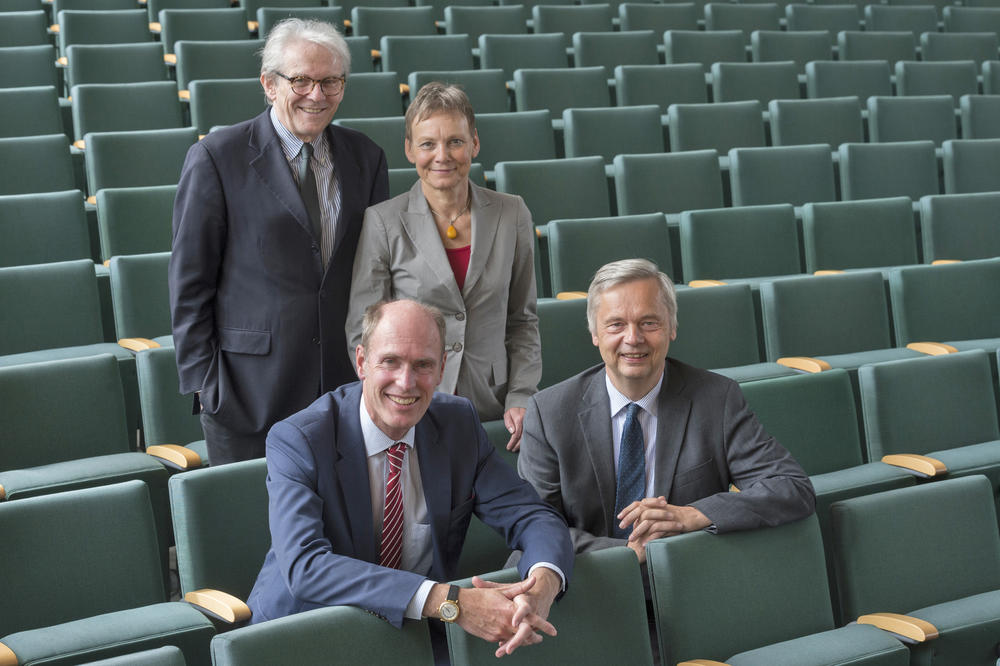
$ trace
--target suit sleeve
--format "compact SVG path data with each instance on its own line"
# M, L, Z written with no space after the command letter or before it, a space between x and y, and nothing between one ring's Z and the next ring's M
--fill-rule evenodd
M173 339L177 358L180 393L190 393L202 390L217 346L215 319L215 298L227 235L227 211L219 172L212 156L202 143L197 143L188 151L178 185L173 214L173 238L168 277Z
M354 263L348 311L345 330L348 344L348 352L351 359L355 359L355 348L361 341L361 326L363 317L367 309L379 301L390 298L393 292L392 284L391 259L388 234L383 219L374 208L368 208L365 213Z
M305 435L295 426L287 422L280 422L272 428L267 438L269 518L273 550L285 583L296 598L304 602L325 606L348 605L367 610L385 619L398 628L402 625L405 609L425 577L411 572L388 568L337 553L324 529L324 499L317 494L317 466Z
M712 520L718 533L778 525L807 517L815 510L815 493L808 476L786 449L782 446L765 430L747 404L738 385L733 381L726 392L723 412L726 453L731 482L740 492L721 492L690 503Z
M505 410L517 407L527 407L530 397L536 392L541 376L542 363L536 304L536 289L534 271L534 229L530 213L522 199L518 196L516 225L517 229L506 321L505 344L509 362L508 388L505 400Z
M559 454L548 440L545 426L536 399L530 399L527 408L517 466L519 474L532 485L542 499L551 506L561 515L565 517L567 513L563 498ZM569 528L575 552L578 553L625 545L627 540L598 535L571 524Z

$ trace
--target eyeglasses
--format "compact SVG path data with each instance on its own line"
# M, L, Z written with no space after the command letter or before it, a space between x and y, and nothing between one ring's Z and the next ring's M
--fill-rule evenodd
M322 93L327 96L334 96L339 94L344 90L346 78L345 76L335 77L331 77L319 80L304 76L289 77L279 72L274 72L279 76L289 81L292 91L299 95L309 95L318 83Z

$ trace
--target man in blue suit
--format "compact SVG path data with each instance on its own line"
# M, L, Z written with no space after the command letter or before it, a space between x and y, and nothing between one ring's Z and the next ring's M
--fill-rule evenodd
M179 182L173 218L174 236L168 277L181 393L195 393L212 465L264 456L265 436L274 423L304 408L323 393L356 378L346 347L345 325L354 256L365 209L389 196L384 151L361 133L329 125L344 95L351 57L345 40L331 24L288 18L270 31L263 51L261 82L270 107L253 119L213 132L189 150Z
M444 368L444 318L437 309L407 300L376 304L365 314L361 343L356 350L356 365L361 381L325 394L308 408L275 425L267 437L269 513L272 544L248 602L255 623L323 606L350 605L363 608L400 627L404 619L437 618L455 622L468 632L498 644L497 657L542 639L537 632L556 633L546 619L552 602L564 589L572 568L573 549L565 522L494 452L468 399L435 392ZM506 533L509 547L524 550L519 565L522 582L499 586L477 580L475 588L461 590L438 581L452 580L473 511L487 524ZM402 491L401 555L394 565L386 561L395 505L389 498L395 468ZM400 456L394 469L390 454Z

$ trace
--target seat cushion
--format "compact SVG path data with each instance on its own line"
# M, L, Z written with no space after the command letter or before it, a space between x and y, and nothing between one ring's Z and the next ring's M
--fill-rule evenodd
M844 627L778 643L738 654L726 661L732 666L832 666L849 664L853 666L905 666L909 664L909 652L903 644L889 634L870 626L853 624Z
M996 647L1000 639L1000 589L971 596L912 611L906 614L928 621L939 630L939 637L930 643L935 656L935 662L957 664L994 664L997 654Z
M788 376L796 374L796 371L776 363L763 362L761 363L724 368L716 368L711 371L739 382L753 381Z

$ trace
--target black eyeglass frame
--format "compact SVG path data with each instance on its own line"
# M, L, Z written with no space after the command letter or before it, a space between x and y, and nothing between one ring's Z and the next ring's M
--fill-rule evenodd
M326 96L335 96L343 92L346 84L346 76L330 77L320 80L305 76L290 77L280 72L275 73L289 82L293 92L298 95L305 96L311 94L318 83L322 93ZM297 82L302 82L307 80L310 84L308 90L302 91L296 90ZM332 92L327 91L326 86L336 83L337 89Z

